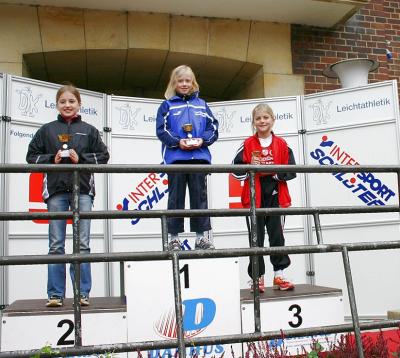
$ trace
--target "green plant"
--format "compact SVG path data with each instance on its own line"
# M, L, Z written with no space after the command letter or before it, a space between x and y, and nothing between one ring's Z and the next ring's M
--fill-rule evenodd
M51 355L55 355L59 354L60 351L56 349L53 349L50 344L46 344L46 345L42 347L39 351L30 357L31 358L40 358L42 354Z

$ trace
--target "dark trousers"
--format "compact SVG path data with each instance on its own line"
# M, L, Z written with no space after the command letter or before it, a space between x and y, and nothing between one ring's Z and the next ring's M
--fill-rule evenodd
M277 247L285 245L285 239L283 233L283 231L285 216L257 216L257 247L264 247L265 235L265 227L267 230L270 247ZM275 184L271 191L270 184L270 178L265 176L266 179L261 181L262 193L264 193L262 200L262 207L279 207L278 196ZM273 266L274 271L282 270L288 267L291 262L289 256L280 254L281 255L270 255L270 261ZM259 277L265 274L265 265L263 256L257 256L259 271ZM246 222L249 234L249 243L251 247L250 218L246 216ZM253 257L251 257L248 267L248 273L251 278L252 276L252 261Z
M188 185L190 201L190 209L208 209L206 174L200 173L168 173L168 188L169 192L168 201L168 209L184 209L185 201L186 187ZM195 218L190 218L190 232L202 232L211 230L210 217L197 217ZM172 234L176 234L184 232L184 218L167 218L168 228L168 232ZM204 164L206 163L197 161L195 162L191 162L190 164ZM173 164L181 164L181 162L176 162ZM184 163L189 165L188 161Z

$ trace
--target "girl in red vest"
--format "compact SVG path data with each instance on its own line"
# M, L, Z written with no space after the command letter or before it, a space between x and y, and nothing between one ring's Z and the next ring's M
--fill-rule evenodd
M291 150L284 139L275 135L272 130L275 122L275 116L269 104L259 104L252 110L252 124L256 133L244 141L238 150L233 162L237 164L281 165L295 164L295 160ZM256 203L256 208L265 208L290 207L291 199L286 181L296 177L296 173L280 173L276 174L266 173L257 173L255 177ZM285 246L285 241L283 232L285 216L257 216L257 247L264 247L265 227L267 230L270 247ZM270 255L274 271L273 288L279 290L294 290L294 284L284 277L283 270L290 265L289 255ZM234 174L235 179L244 180L244 184L241 197L243 207L250 207L250 186L248 174L239 175ZM258 280L260 293L265 291L264 281L265 267L263 256L258 256L259 275ZM251 245L250 224L249 217L245 217L249 233L250 246ZM248 276L253 277L251 260L248 267Z

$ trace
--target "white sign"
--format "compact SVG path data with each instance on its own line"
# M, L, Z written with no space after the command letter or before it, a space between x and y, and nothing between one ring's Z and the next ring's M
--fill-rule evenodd
M156 124L157 110L162 101L158 100L144 100L146 99L119 97L111 96L110 102L113 133L113 136L118 135L148 136L155 137L156 129Z
M180 260L180 276L183 311L183 324L185 337L190 338L231 334L237 334L241 332L238 259L234 258L214 259ZM128 262L125 266L125 276L128 318L128 342L136 342L154 340L177 339L177 330L173 290L172 265L170 261L153 261L151 262ZM194 352L203 357L214 357L231 356L230 345L222 345L218 344L204 347L187 347L187 355L191 356ZM168 355L175 356L176 349L150 351L149 356L154 358ZM233 345L237 356L241 355L241 345Z
M281 98L235 101L209 103L214 116L219 122L219 138L222 139L236 137L246 137L252 135L252 111L255 106L261 103L266 103L270 105L275 115L276 120L274 129L277 134L288 133L297 133L298 129L298 124L300 119L299 102L299 97L287 97Z
M56 93L60 86L55 84L12 76L11 87L11 116L14 121L18 121L42 124L47 123L56 119L58 113L56 107ZM100 131L102 131L105 123L105 114L104 110L105 104L105 95L100 93L93 92L85 90L80 90L82 102L79 114L81 115L83 120L93 125Z
M54 349L61 348L73 347L75 342L74 329L74 318L73 314L59 314L28 315L18 316L3 316L1 330L2 334L1 345L1 351L22 350L40 349L46 346L50 346ZM86 313L82 312L82 345L100 345L104 344L127 343L127 325L126 312L96 313ZM126 357L126 354L119 354L115 357Z
M330 128L339 128L349 126L360 125L368 123L379 123L396 119L396 110L398 98L394 90L392 81L388 81L367 86L348 89L344 89L328 92L323 92L316 94L308 95L304 97L304 121L307 131L318 130Z

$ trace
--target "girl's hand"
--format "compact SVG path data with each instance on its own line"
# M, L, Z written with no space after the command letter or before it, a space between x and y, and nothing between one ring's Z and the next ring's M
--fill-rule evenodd
M74 149L70 149L69 152L70 156L69 156L71 160L74 164L77 164L79 161L79 157L75 150Z
M55 164L59 164L60 163L62 159L61 154L61 150L60 150L56 153L54 161Z
M192 150L193 149L197 149L201 147L203 143L203 139L201 138L196 138L198 142L197 144L193 145L191 145Z
M192 150L193 148L192 146L188 146L186 143L186 140L184 139L180 139L179 145L180 149L185 150Z

